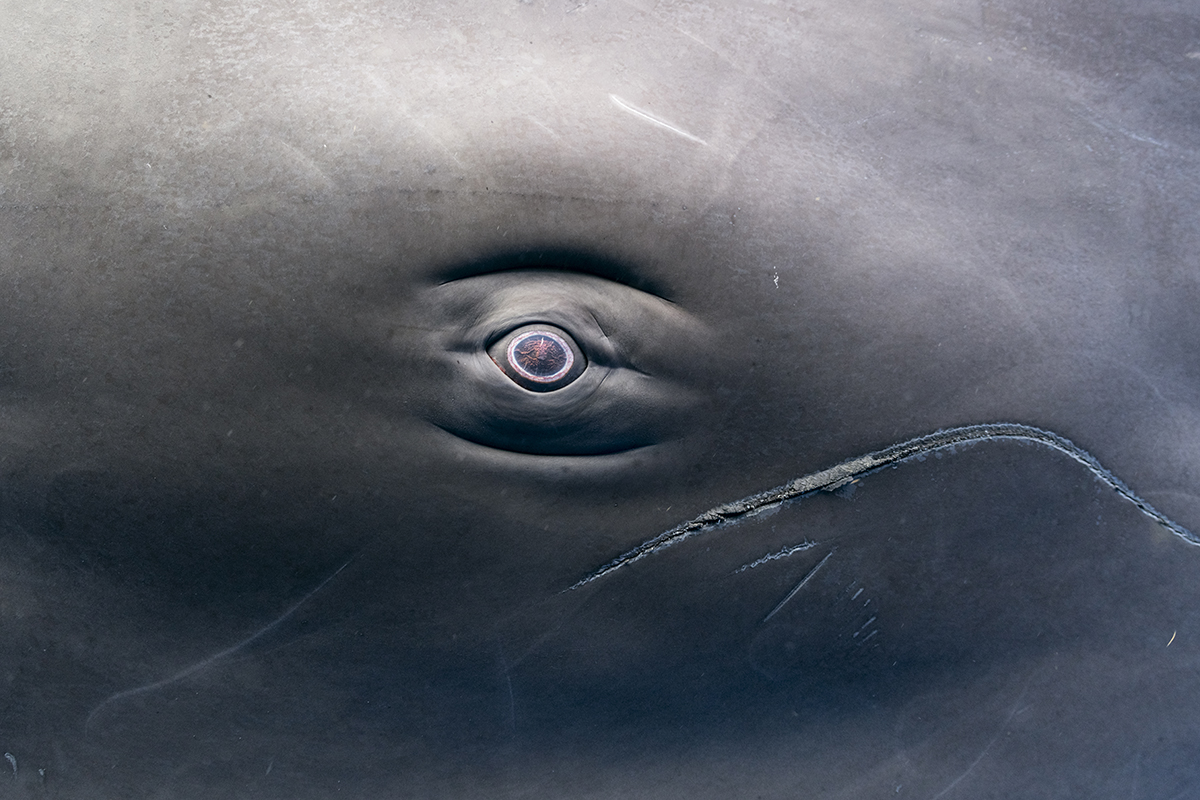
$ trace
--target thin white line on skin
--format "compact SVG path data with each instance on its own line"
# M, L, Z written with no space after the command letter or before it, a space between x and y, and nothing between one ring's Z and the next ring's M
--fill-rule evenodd
M707 142L648 112L636 107L614 94L608 95L616 106L626 112L638 118L667 130L690 141L707 146Z
M217 664L227 659L279 626L304 605L352 562L351 558L275 619L249 636L231 646L193 664L164 679L148 684L117 692L100 702L89 714L85 723L85 731L89 728L97 715L108 706L124 699L153 691L177 682Z
M970 765L956 778L930 799L937 800L944 796L968 776L987 754L1006 729L1016 715L1026 710L1028 706L1021 708L1020 704L1028 689L1029 681L1026 685L1003 724Z
M527 115L528 119L556 140L561 141L562 137L544 123L533 117Z
M766 615L762 621L763 625L767 622L781 610L817 573L833 555L833 551L831 551L807 573L785 597Z

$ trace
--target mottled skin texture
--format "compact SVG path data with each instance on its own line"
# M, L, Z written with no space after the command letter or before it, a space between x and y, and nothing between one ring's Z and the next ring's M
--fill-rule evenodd
M615 556L706 509L937 428L991 421L1030 423L1071 438L1173 520L1200 529L1200 228L1200 14L1187 2L640 3L124 2L0 5L0 750L13 756L16 796L508 796L986 797L1172 797L1200 791L1197 673L1200 556L1057 454L1008 442L913 463L637 564L580 592L563 591ZM588 370L561 392L527 393L507 381L486 354L495 337L532 322L566 329L587 354ZM849 602L858 589L884 608L874 620ZM739 573L741 567L809 541L814 545ZM764 619L820 563L802 592Z

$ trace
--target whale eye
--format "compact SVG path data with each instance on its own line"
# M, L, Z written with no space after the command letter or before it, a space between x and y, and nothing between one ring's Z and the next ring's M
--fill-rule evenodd
M531 391L548 392L560 389L575 381L587 366L586 358L571 336L560 328L544 324L535 324L520 327L501 337L488 347L488 354L505 375L520 386Z
M408 376L408 397L418 399L421 414L434 426L473 444L526 455L569 456L611 455L663 443L681 436L696 420L695 410L703 400L703 354L710 333L697 319L665 299L606 278L565 269L536 268L503 270L470 275L440 283L415 300L408 326L427 333L423 350L437 367L425 370L430 382L421 385Z

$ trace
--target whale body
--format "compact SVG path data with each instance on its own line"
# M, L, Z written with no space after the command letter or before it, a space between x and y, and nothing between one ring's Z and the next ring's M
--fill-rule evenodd
M106 0L4 5L0 47L0 777L17 797L499 797L1186 797L1200 791L1200 488L1200 228L1200 11L1187 2L906 0L902 3L466 2Z

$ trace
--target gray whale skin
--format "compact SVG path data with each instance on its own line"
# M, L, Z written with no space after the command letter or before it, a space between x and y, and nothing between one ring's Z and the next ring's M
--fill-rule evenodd
M1190 531L1200 530L1200 180L1200 17L1194 3L913 0L895 3L458 2L5 2L0 57L0 795L25 798L405 797L1178 798L1200 796L1200 552ZM528 330L540 333L519 374L506 349ZM570 349L573 372L541 385Z

